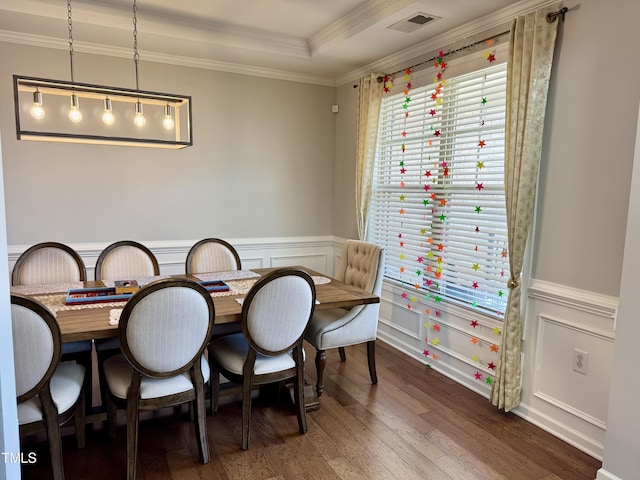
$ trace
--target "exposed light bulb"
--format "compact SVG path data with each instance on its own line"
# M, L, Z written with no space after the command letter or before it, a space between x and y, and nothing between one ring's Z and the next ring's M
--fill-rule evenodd
M143 111L143 107L142 103L138 100L136 103L135 112L134 123L136 126L141 127L145 125L146 121L144 117Z
M109 125L113 125L114 121L115 123L115 118L112 111L112 107L111 100L107 97L104 101L104 112L102 116L102 120L104 124Z
M69 118L72 122L77 123L82 120L82 114L79 109L79 103L77 95L74 92L71 97L71 107L69 113Z
M42 94L36 89L33 95L33 105L30 112L31 116L35 119L39 120L45 117L45 112L42 106Z
M163 127L168 130L170 130L174 128L175 124L173 117L173 108L172 106L167 104L165 107L165 115L163 121Z

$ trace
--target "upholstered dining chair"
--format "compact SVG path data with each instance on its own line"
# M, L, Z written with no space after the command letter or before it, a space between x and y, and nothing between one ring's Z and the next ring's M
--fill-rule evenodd
M252 390L254 386L293 380L295 405L300 433L305 433L307 429L304 395L304 363L303 334L315 308L315 287L310 275L300 270L284 268L269 273L256 282L243 301L242 312L242 333L224 336L212 341L209 348L210 363L213 367L211 373L212 395L212 412L217 412L219 401L219 374L222 373L229 381L242 384L242 450L248 449L250 440L251 406Z
M100 254L95 264L95 280L99 281L112 280L127 280L145 277L158 276L160 272L158 262L154 254L144 245L138 242L127 240L115 242L106 247ZM119 353L120 345L118 338L113 338L94 340L98 362L98 368L102 400L105 401L105 389L102 366L106 358Z
M17 401L18 422L22 434L33 433L44 424L48 439L54 480L64 480L64 472L60 426L74 417L77 446L83 449L85 445L85 416L84 391L85 369L83 365L71 363L60 363L61 353L61 333L57 322L52 313L40 302L22 295L11 294L11 314Z
M241 260L237 251L231 244L224 240L216 238L207 238L197 242L192 246L187 255L185 265L185 270L186 274L195 275L201 273L224 272L238 270L242 268ZM241 330L238 322L230 322L232 323L215 324L213 337L230 334L239 333Z
M31 246L20 255L13 268L11 279L13 286L24 286L78 282L86 280L86 267L80 255L72 248L67 245L56 242L44 242ZM92 340L79 341L62 343L62 362L75 361L85 367L87 375L86 389L87 399L89 406L91 402L92 368Z
M108 358L104 363L104 374L107 385L107 417L110 435L115 436L117 408L125 408L127 412L127 479L134 480L136 476L139 410L151 410L193 402L195 414L195 429L201 463L207 463L210 457L207 438L204 382L209 381L210 371L204 353L211 336L215 315L214 305L211 297L204 287L189 279L161 279L149 284L132 296L123 309L119 321L118 331L123 354Z
M338 347L341 361L347 360L344 347L366 342L369 372L372 384L377 384L377 376L375 364L375 348L379 311L379 303L357 306L350 309L335 309L316 311L305 333L305 340L316 348L315 364L317 372L316 393L319 398L323 391L323 375L326 363L326 350ZM344 283L364 289L379 296L382 287L385 253L384 249L375 244L354 240L347 240L343 247L339 265L334 277Z
M241 260L237 251L232 245L224 240L216 238L206 238L194 244L189 251L187 255L185 269L187 274L191 274L226 271L241 270Z
M159 269L159 265L155 256L147 247L140 243L126 240L113 243L105 248L100 254L96 262L95 269L95 279L99 281L102 280L126 280L134 278L157 276L160 274Z

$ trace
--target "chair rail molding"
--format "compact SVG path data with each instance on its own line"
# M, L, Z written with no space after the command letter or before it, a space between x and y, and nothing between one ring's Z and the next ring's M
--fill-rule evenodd
M537 299L549 303L553 303L573 309L596 315L601 317L615 320L617 313L618 301L617 297L610 296L592 292L585 291L562 285L535 279L532 279L528 289L528 297L532 299Z

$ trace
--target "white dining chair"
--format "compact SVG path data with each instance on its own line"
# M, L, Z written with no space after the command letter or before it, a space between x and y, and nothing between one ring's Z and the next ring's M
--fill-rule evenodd
M231 381L242 385L242 450L248 449L250 432L252 391L255 386L292 380L294 388L294 399L300 434L306 433L307 427L304 394L304 362L303 335L315 308L315 287L310 275L300 270L283 268L267 274L255 283L243 301L242 312L242 333L224 336L212 341L209 347L209 354L212 367L211 379L212 387L212 411L217 413L220 393L219 374Z
M22 435L34 433L44 425L47 435L54 480L64 480L64 469L60 425L74 418L77 448L85 448L85 410L84 393L85 369L83 365L72 363L60 363L62 342L60 329L52 313L41 303L31 298L16 294L11 294L11 313L18 421Z
M326 363L326 350L338 347L341 360L346 361L345 347L366 342L369 372L372 384L377 384L377 376L375 364L375 349L380 303L375 304L361 305L348 309L342 308L316 311L305 333L305 340L316 348L315 362L317 372L316 393L319 398L323 391L323 375ZM381 293L384 267L385 251L376 244L354 240L347 240L343 246L340 262L335 276L337 280L373 293L379 296Z
M127 480L136 479L139 411L153 410L192 402L197 443L201 462L208 463L210 456L207 437L205 397L204 384L209 380L210 372L204 352L209 342L215 318L215 308L211 297L204 287L193 281L185 279L161 279L149 284L132 296L123 309L119 321L118 332L123 354L108 358L103 365L107 389L107 418L110 435L115 436L117 408L124 408L127 412Z

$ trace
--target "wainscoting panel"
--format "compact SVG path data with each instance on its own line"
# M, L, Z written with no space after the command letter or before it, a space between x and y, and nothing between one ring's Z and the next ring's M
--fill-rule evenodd
M602 458L606 427L615 335L615 318L617 310L617 298L578 290L533 279L529 288L523 348L524 355L522 402L515 412L598 459ZM586 367L584 372L576 372L573 365L579 361Z
M331 236L313 237L268 238L246 239L225 239L235 247L241 257L243 268L249 269L254 268L295 266L303 266L325 274L332 275L334 271L334 266L337 253L341 247L342 241ZM174 241L140 241L152 251L158 260L162 275L182 274L185 270L186 257L189 250L198 240L178 240ZM94 279L94 269L97 258L102 250L112 242L100 243L78 244L69 243L68 245L77 251L83 259L87 268L87 275L89 279ZM18 258L30 245L16 245L8 247L10 272Z
M523 334L522 377L522 402L513 412L598 459L602 459L609 390L617 299L548 283L532 280L528 292ZM474 311L442 302L437 308L427 302L402 295L405 290L400 286L385 282L383 287L378 334L380 339L485 397L489 397L501 346L502 322ZM572 368L574 348L589 353L587 375L575 372Z
M536 357L536 373L533 386L533 395L589 422L604 430L608 408L608 395L598 395L595 391L596 382L605 381L605 385L610 384L610 368L613 355L613 335L606 332L597 331L541 314L538 318L537 350ZM584 373L573 370L574 362L585 367Z
M319 272L324 272L328 271L329 261L329 257L326 252L322 252L318 253L302 253L286 255L274 255L270 257L270 267L282 267L296 265L305 266Z
M442 302L436 307L420 298L402 295L407 291L400 286L385 281L383 287L378 334L379 338L425 364L428 368L433 368L485 397L489 395L495 372L500 344L502 323L479 312Z

